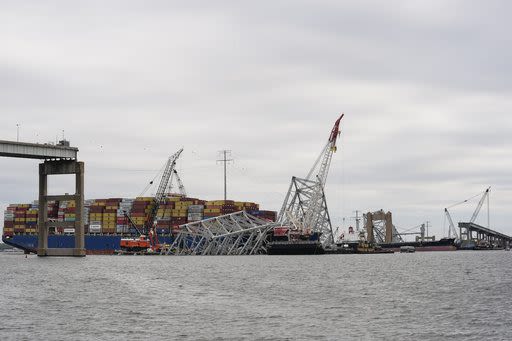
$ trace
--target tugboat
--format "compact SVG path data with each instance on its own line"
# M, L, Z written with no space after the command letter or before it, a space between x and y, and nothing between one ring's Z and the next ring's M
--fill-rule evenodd
M155 255L160 253L162 246L158 241L154 229L149 230L149 238L146 237L146 235L142 234L137 238L122 238L120 242L120 250L115 251L116 254L125 255L132 255L136 254L145 255Z

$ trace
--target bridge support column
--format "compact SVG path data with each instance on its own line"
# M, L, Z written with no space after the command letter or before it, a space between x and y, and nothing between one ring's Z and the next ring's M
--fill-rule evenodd
M59 160L55 161L46 161L39 165L39 202L38 225L38 256L70 256L81 257L85 256L84 228L83 219L84 195L84 163L71 160ZM58 201L67 200L75 200L76 208L75 222L52 222L48 221L47 205L49 200L54 200ZM75 195L48 195L47 190L47 179L48 175L57 175L60 174L75 174ZM75 242L74 248L48 248L48 237L50 227L74 228Z
M373 214L370 212L368 212L366 216L366 225L367 237L368 241L372 243L375 242L374 231L373 218Z
M392 214L391 212L387 212L385 215L385 242L388 243L392 243L393 241L393 229L392 218Z

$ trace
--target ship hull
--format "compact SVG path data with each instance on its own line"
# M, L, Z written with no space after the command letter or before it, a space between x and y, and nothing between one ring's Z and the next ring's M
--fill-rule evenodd
M413 246L416 252L421 252L444 251L456 251L457 247L454 239L442 239L437 241L412 242L391 243L387 243L379 244L382 249L388 249L392 250L396 252L400 252L400 248L403 246Z
M317 241L310 241L298 242L291 241L287 242L272 242L268 244L267 249L267 255L303 255L324 254L325 251L321 244Z
M96 235L92 234L84 236L86 252L89 255L110 255L120 248L121 235ZM18 235L8 236L4 235L1 240L7 244L22 250L28 253L37 253L38 239L38 235ZM74 242L75 237L72 235L50 235L48 238L48 248L73 248L75 243ZM168 244L172 243L172 237L168 235L164 236L158 236L160 243L164 244Z

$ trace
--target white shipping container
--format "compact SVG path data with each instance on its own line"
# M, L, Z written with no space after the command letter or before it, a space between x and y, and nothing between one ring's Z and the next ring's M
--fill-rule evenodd
M99 224L92 224L90 225L89 226L89 232L92 233L100 233L101 231L101 227L103 227Z
M188 212L191 213L202 213L204 209L204 206L202 205L190 205L188 208Z
M189 213L187 219L188 217L188 221L198 221L203 219L203 214L201 213Z

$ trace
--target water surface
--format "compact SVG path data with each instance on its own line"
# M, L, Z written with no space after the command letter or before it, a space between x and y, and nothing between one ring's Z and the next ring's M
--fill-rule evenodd
M512 252L498 251L470 251L380 255L257 256L199 257L88 256L84 258L41 258L16 254L0 254L1 281L0 286L0 334L2 340L139 340L151 338L157 340L404 340L512 340Z

